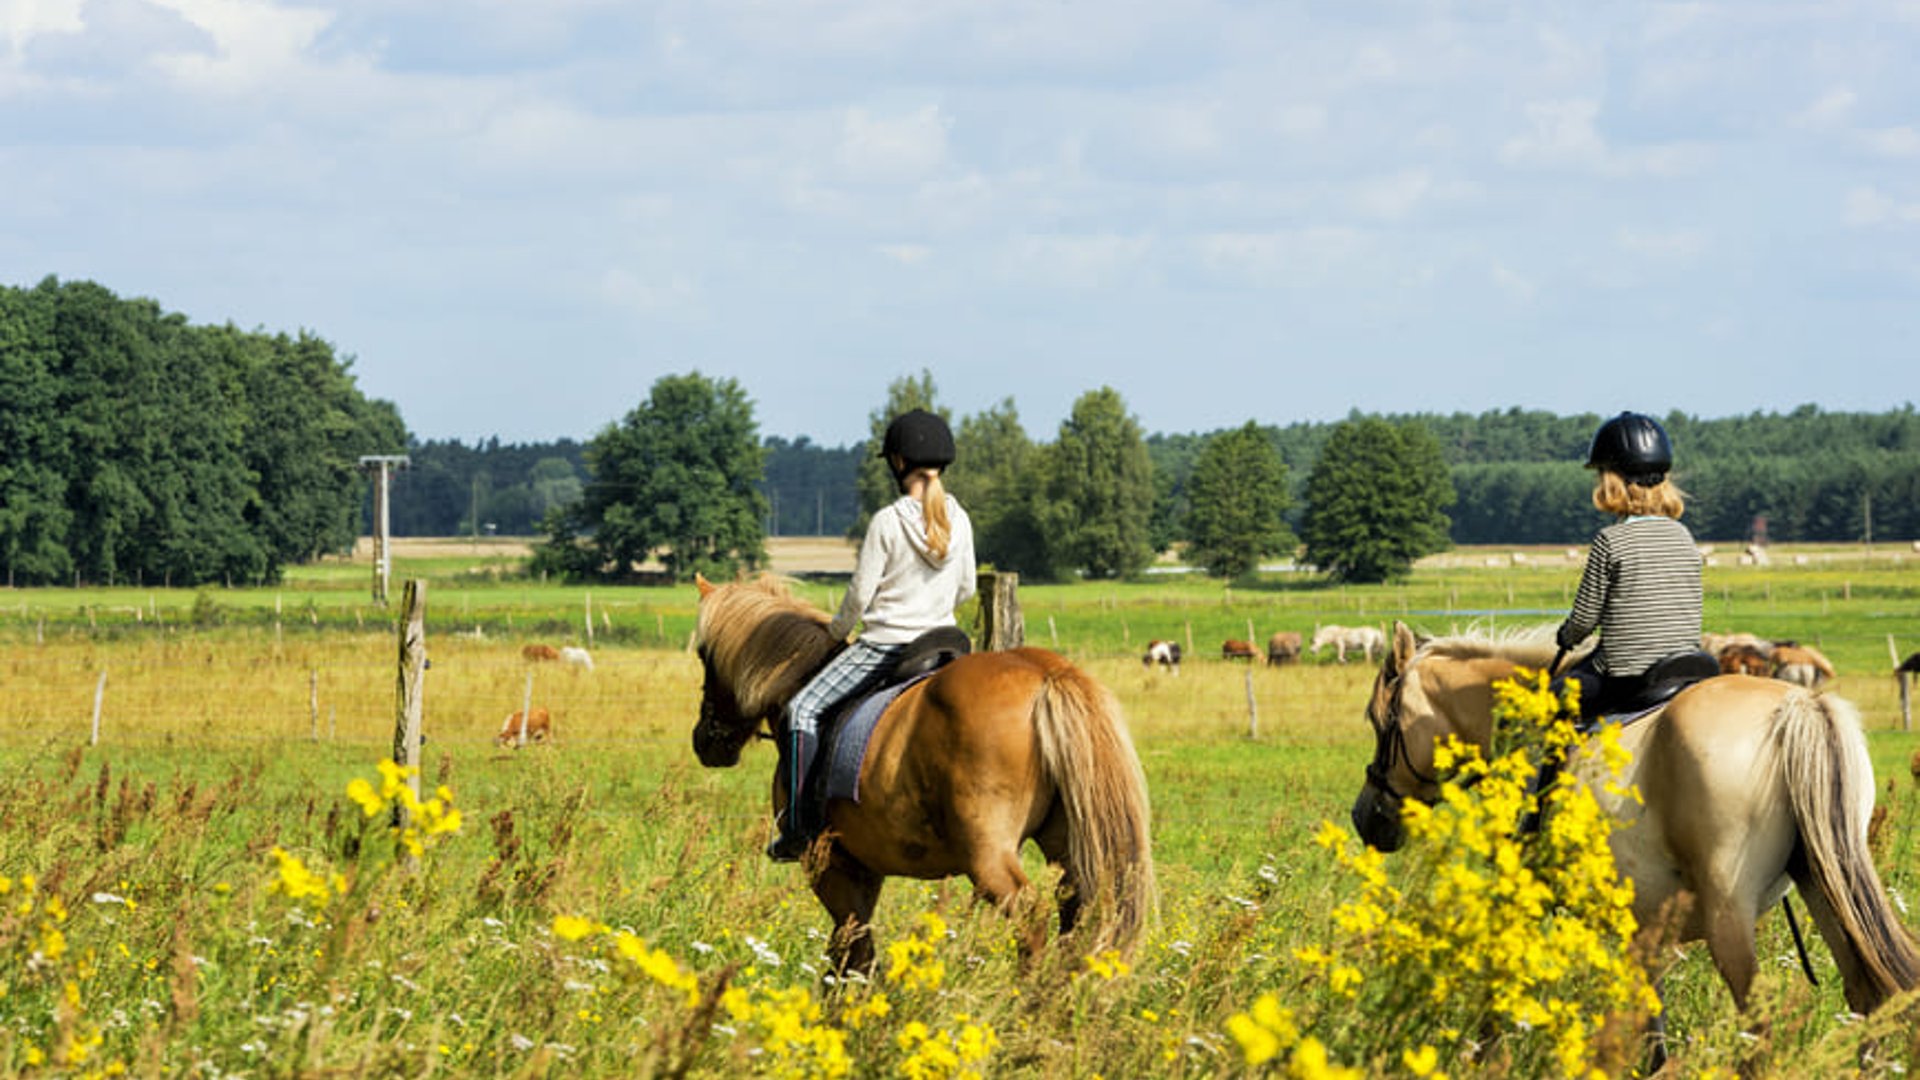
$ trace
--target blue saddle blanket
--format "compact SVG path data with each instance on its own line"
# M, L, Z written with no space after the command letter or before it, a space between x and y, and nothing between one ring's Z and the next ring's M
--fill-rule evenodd
M928 672L898 684L883 688L860 700L834 726L828 740L826 773L822 790L822 799L844 799L858 803L858 788L868 744L881 716L902 692L935 674Z

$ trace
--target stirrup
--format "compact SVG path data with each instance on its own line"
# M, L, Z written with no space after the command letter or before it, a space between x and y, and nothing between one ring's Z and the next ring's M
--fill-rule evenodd
M812 845L812 838L802 830L790 824L792 808L782 812L776 820L775 834L765 849L766 854L772 861L786 863L798 861Z

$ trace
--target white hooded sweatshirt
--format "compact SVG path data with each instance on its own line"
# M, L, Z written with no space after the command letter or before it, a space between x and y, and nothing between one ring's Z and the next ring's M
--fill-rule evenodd
M955 625L954 609L974 595L978 584L971 520L951 494L945 500L951 528L947 554L939 559L928 550L924 511L916 497L902 496L873 515L862 543L847 593L829 628L836 640L844 640L856 625L864 624L862 639L876 645L903 645L935 627Z

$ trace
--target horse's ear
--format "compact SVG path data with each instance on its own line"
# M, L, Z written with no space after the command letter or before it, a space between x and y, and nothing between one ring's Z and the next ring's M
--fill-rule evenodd
M696 577L695 582L700 594L703 599L710 595L717 587L700 573L696 571Z
M1393 666L1396 671L1404 672L1408 667L1419 645L1419 641L1413 630L1401 620L1394 623L1392 656Z

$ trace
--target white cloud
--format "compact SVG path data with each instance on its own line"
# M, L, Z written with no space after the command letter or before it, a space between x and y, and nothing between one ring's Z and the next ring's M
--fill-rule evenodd
M1836 87L1828 90L1815 100L1789 117L1789 122L1795 126L1814 129L1829 129L1843 124L1851 113L1858 99L1854 91L1845 87Z
M1432 196L1435 186L1432 174L1425 168L1406 171L1395 175L1365 180L1353 185L1352 201L1362 214L1379 219L1401 219L1406 217L1420 204Z
M917 180L942 168L948 158L948 133L953 121L937 104L930 104L904 115L886 117L874 115L864 108L850 108L845 114L836 158L857 179L877 181Z
M1586 172L1607 176L1674 176L1698 170L1705 164L1707 153L1700 145L1674 142L1619 149L1609 144L1598 129L1599 103L1589 99L1532 102L1524 107L1531 130L1502 144L1500 160L1518 166Z
M911 243L877 244L874 249L877 253L901 265L914 266L925 262L932 257L933 249L927 245Z
M1906 202L1888 195L1873 187L1857 187L1847 194L1844 210L1844 220L1849 226L1862 227L1920 225L1920 202Z
M1490 268L1490 274L1495 284L1510 296L1523 302L1530 302L1539 294L1539 288L1533 281L1499 262L1495 262Z
M1083 235L1043 234L1021 236L1014 240L1008 255L1012 273L1017 277L1063 288L1084 289L1106 285L1131 274L1144 265L1155 244L1148 236L1102 233Z
M209 90L245 91L260 84L274 82L309 64L314 43L335 18L331 12L315 8L288 7L237 0L151 0L188 20L214 39L216 54L178 53L159 59L162 67L187 84Z
M1907 126L1874 129L1863 134L1869 149L1874 153L1884 157L1906 159L1920 157L1920 129Z
M44 34L77 34L85 30L82 10L85 0L10 0L0 6L0 33L4 33L11 53L17 57L31 39Z

